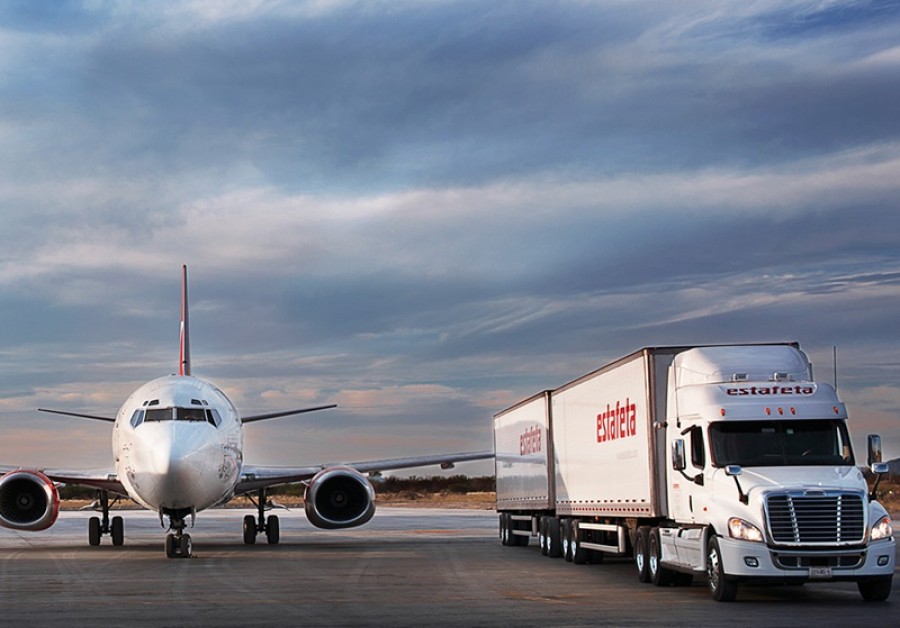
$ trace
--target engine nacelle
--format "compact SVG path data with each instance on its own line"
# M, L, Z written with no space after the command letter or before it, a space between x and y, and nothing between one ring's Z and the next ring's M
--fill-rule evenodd
M305 509L308 520L316 527L327 529L349 528L362 525L369 521L375 513L375 492L369 480L361 473L350 467L332 467L321 471L311 479L305 492Z
M17 530L38 531L49 528L56 520L59 512L60 502L59 494L53 482L40 471L17 470L6 474L0 478L0 526Z

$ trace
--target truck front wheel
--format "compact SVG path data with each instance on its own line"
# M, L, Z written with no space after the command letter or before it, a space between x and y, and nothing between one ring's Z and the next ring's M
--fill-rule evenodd
M707 549L707 575L709 590L714 600L722 602L734 601L737 593L737 584L727 578L724 569L720 547L716 536L711 535Z
M857 582L858 589L862 598L866 601L885 601L890 595L892 587L892 577L882 579L861 581Z

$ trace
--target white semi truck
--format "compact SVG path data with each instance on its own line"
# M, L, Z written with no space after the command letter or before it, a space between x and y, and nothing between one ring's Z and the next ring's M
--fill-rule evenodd
M895 544L890 516L869 490L855 459L847 427L847 411L831 385L814 381L809 360L796 343L781 344L644 348L552 391L544 391L494 416L497 494L501 543L510 546L524 545L537 536L542 554L576 563L600 562L605 555L633 556L639 580L661 586L690 584L695 576L705 576L714 600L733 601L741 583L798 584L816 581L854 581L864 600L881 601L890 596L895 560ZM888 468L881 460L880 438L869 436L868 465L879 478Z

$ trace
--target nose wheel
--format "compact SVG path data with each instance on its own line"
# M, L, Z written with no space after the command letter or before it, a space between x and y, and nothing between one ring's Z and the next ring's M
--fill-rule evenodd
M165 541L165 549L167 558L190 558L192 554L192 541L189 534L184 534L178 535L174 533L167 533Z
M185 518L170 514L170 530L167 534L165 540L165 550L167 558L190 558L192 555L192 541L190 535L184 532L186 525Z

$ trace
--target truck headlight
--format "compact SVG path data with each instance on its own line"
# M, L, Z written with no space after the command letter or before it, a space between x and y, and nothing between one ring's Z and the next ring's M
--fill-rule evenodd
M734 517L729 519L728 523L729 533L732 538L755 542L763 542L763 536L760 530L754 525L740 518Z
M871 540L878 540L893 537L893 532L892 525L890 516L885 515L876 522L871 531Z

